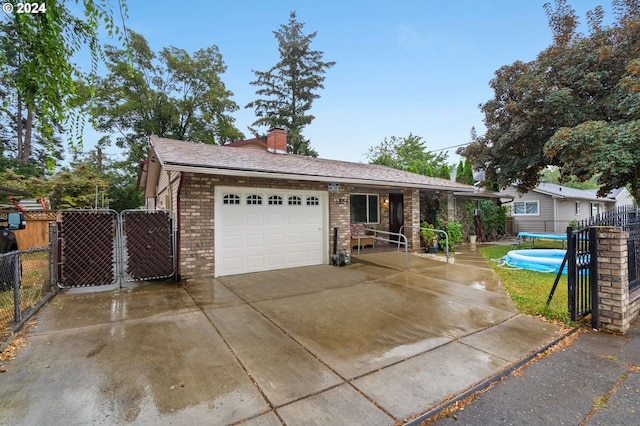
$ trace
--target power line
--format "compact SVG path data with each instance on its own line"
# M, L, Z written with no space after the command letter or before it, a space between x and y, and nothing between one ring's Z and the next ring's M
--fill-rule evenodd
M450 149L459 147L466 146L472 143L473 142L469 142L467 143L461 144L443 148L439 149L431 150L427 152L429 153L433 153Z

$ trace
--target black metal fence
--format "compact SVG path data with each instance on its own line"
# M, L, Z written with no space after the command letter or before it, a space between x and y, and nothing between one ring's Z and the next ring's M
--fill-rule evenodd
M11 335L25 317L29 316L30 311L34 310L55 293L51 278L51 250L47 248L34 248L29 250L15 251L0 255L0 341Z
M575 321L591 314L592 328L598 328L598 298L597 275L597 252L596 229L592 227L575 230L571 227L567 227L567 251L566 255L567 263L568 298L568 308L571 320Z
M629 233L627 244L629 284L629 292L640 287L640 208L633 206L623 206L618 208L609 210L601 214L597 215L582 224L585 226L611 226L618 227Z

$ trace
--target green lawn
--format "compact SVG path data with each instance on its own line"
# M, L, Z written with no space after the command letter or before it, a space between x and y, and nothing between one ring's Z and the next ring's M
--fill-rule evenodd
M559 321L567 324L571 323L568 311L567 277L563 275L558 284L551 303L547 308L546 303L556 277L556 273L547 273L524 270L511 269L500 267L498 262L490 262L494 268L510 296L520 311L527 314L543 316L550 320ZM486 246L479 250L487 259L498 259L504 256L511 249L511 245ZM561 248L560 242L540 240L535 242L535 248Z

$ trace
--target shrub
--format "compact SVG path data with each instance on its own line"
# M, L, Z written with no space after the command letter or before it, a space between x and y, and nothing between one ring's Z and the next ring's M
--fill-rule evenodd
M445 230L447 232L450 246L453 246L462 243L463 232L463 228L462 223L456 220L449 220L446 225Z
M432 246L434 242L436 236L436 232L429 230L431 229L435 229L433 225L425 221L420 224L421 228L420 232L421 236L421 240L425 243L426 246ZM430 228L428 229L423 229L425 228Z

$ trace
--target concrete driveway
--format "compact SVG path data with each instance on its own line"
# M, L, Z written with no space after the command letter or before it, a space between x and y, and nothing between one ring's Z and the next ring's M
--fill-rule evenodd
M405 423L439 406L444 401L503 371L560 335L559 327L519 314L487 264L453 265L412 256L411 271L402 271L377 265L375 260L342 268L320 266L227 277L182 286L167 282L142 284L126 289L103 292L66 292L55 297L39 314L27 336L27 345L19 350L15 359L4 363L7 372L0 374L0 424L216 424L271 425L348 424L381 425ZM399 253L382 255L387 262Z

